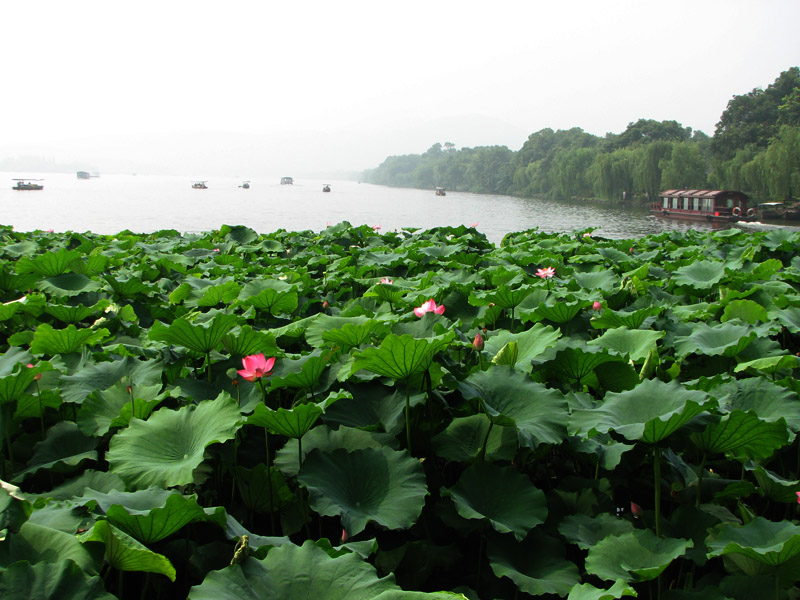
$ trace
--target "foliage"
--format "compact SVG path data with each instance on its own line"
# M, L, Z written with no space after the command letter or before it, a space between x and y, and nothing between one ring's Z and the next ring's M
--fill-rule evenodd
M0 302L10 302L0 324L0 588L3 598L56 598L171 597L511 598L791 598L799 595L800 392L800 235L786 230L667 233L633 240L608 240L574 234L511 233L496 248L472 227L387 232L342 223L321 231L258 233L240 226L203 234L58 234L0 229ZM650 140L650 132L608 154L611 177L649 178L641 168L667 164L687 141ZM534 164L601 152L579 131L541 133L525 150ZM237 375L245 355L275 356L272 373L250 382ZM447 311L416 316L412 310L432 298ZM544 281L535 272L552 265L557 275ZM457 153L448 146L430 149L435 156Z

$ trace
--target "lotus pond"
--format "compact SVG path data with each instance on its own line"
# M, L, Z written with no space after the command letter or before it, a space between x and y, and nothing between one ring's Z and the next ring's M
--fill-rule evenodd
M780 599L800 596L799 456L800 236L783 230L668 233L626 241L532 231L509 234L497 248L475 229L465 227L383 233L342 223L318 233L279 231L265 236L241 225L192 236L169 230L151 234L23 233L0 227L0 442L0 596L8 599L194 598L467 599L548 598Z

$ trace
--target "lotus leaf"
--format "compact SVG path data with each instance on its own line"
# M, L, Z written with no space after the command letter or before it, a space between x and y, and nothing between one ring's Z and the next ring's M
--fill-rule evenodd
M759 336L758 332L750 326L727 323L716 326L710 326L703 323L696 323L694 327L692 333L687 336L676 336L674 343L676 352L679 357L683 357L693 353L701 354L707 356L715 356L722 355L728 357L735 357Z
M630 330L626 327L622 326L607 331L598 338L588 342L587 346L597 345L607 350L611 353L626 356L632 361L637 362L647 357L651 350L655 349L658 341L667 335L662 331Z
M443 496L449 496L453 501L459 514L466 519L486 519L497 532L504 533L513 533L518 541L523 540L534 527L544 522L547 516L547 503L543 492L534 487L527 476L517 472L514 468L498 466L479 461L470 466L464 471L456 484L448 489L442 489Z
M238 322L238 318L232 314L217 313L207 324L194 324L183 318L175 319L168 327L156 320L150 330L149 339L182 346L190 350L204 354L214 350L219 350L224 337Z
M46 323L39 323L30 346L31 352L38 355L46 355L55 356L59 354L63 355L78 351L85 345L92 345L98 343L109 335L109 331L103 328L97 329L79 329L70 324L66 328L57 330Z
M400 335L390 334L385 337L378 348L367 348L356 355L350 373L363 369L398 380L406 379L413 374L426 371L430 366L436 353L444 349L454 337L454 332L445 335L428 338L416 339L409 335Z
M509 366L515 366L522 371L530 373L533 368L531 361L541 356L555 346L562 333L548 325L538 323L526 331L516 334L507 331L503 331L488 338L485 343L485 351L491 354L497 354L510 342L515 342L517 346L517 353L516 360Z
M83 462L97 459L97 439L82 434L75 423L68 421L61 421L48 430L46 438L34 446L34 451L26 469L15 475L14 480L20 481L42 469L49 469L59 472L67 472L78 468Z
M684 285L699 291L706 291L718 284L725 274L725 265L719 262L704 260L699 260L688 265L677 269L672 273L672 280L675 285Z
M740 410L733 410L719 422L708 425L702 433L692 434L692 440L702 451L712 453L730 453L736 456L760 459L765 459L772 455L775 451L788 443L789 433L783 420L771 423L760 419L754 412L744 412Z
M18 532L10 536L0 546L0 567L7 568L17 562L26 561L30 563L43 563L51 565L68 559L73 561L86 573L92 575L96 574L98 569L98 561L90 549L83 545L73 534L64 532L29 521L21 525Z
M427 489L421 464L405 452L397 452L387 448L374 449L366 448L351 452L341 449L328 452L313 450L307 455L298 475L299 482L309 490L311 507L320 514L328 516L340 516L345 530L352 536L361 532L370 520L391 529L406 529L412 526L422 510Z
M429 593L405 591L395 585L392 577L378 578L374 568L353 552L334 558L309 540L300 547L290 544L271 549L264 560L248 560L242 565L233 565L208 574L201 585L193 587L188 596L190 600L239 600L246 597L255 600L293 600L299 598L323 598L327 600L467 600L460 594L441 592Z
M168 577L171 581L175 581L176 573L174 567L167 558L150 550L130 536L104 520L98 520L91 529L80 537L81 542L102 542L105 546L105 560L112 567L121 571L139 571L162 574Z
M618 580L607 590L603 589L599 589L590 584L576 584L570 591L567 600L615 600L624 597L634 597L638 595L634 589L622 580Z
M66 559L57 563L41 562L32 564L24 561L17 562L0 571L0 593L4 600L115 600L115 596L107 592L100 577L87 575L74 560Z
M691 540L672 538L659 538L651 530L635 530L618 536L607 536L589 549L585 564L586 571L605 580L622 580L630 582L644 581L656 578L672 561L681 556L694 545Z
M148 421L132 419L128 427L112 437L106 458L113 472L119 475L131 489L141 489L156 485L167 487L187 484L193 482L193 472L202 462L205 449L208 445L232 439L240 426L240 414L238 405L230 396L222 395L216 399L204 401L195 406L186 406L176 410L163 408L153 413Z

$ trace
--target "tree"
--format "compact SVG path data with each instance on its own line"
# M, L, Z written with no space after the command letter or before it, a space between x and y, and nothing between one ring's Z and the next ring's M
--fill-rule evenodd
M707 185L707 164L702 155L700 148L697 143L689 142L673 143L671 153L660 161L661 171L661 185L663 189L705 189Z

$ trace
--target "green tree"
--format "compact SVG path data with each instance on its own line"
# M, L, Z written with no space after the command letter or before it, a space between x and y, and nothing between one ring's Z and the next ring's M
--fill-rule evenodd
M666 189L704 189L708 186L707 163L702 154L700 146L694 142L673 143L670 155L662 159L660 165L662 170L661 179L661 188Z

